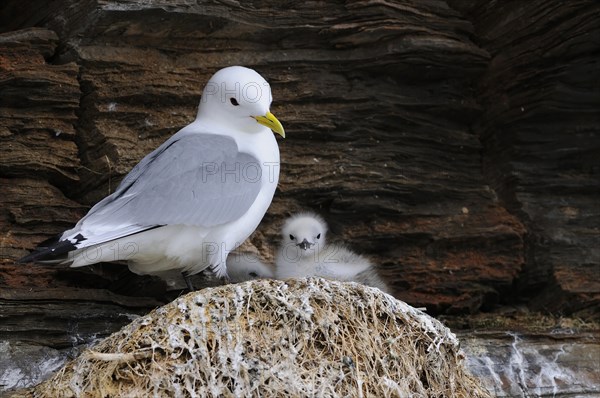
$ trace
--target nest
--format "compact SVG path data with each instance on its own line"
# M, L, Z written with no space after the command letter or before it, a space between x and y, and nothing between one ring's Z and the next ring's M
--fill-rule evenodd
M456 337L438 321L376 289L350 282L346 283L309 278L287 281L259 280L207 289L186 295L136 320L66 365L50 379L27 391L27 395L39 397L286 397L318 396L332 397L491 397L466 370Z

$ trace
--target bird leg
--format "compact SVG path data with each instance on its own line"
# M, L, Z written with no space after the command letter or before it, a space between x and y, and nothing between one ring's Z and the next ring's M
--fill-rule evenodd
M194 292L196 290L193 285L191 278L191 277L188 273L184 272L181 272L182 276L186 284L188 289L190 292Z

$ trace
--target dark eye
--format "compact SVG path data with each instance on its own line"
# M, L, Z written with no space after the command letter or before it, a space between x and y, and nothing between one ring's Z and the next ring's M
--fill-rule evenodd
M233 97L231 98L230 99L231 104L235 106L239 106L239 105L238 101L234 98Z
M320 239L321 235L320 233L319 233L316 238L319 239Z
M291 234L290 233L289 237L291 240L295 240L295 237Z

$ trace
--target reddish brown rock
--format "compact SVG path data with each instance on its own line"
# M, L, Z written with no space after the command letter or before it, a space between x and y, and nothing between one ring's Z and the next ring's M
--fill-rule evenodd
M531 299L534 308L571 313L579 310L583 316L600 315L600 162L600 95L598 57L600 49L600 3L588 0L562 1L523 1L514 0L493 3L485 1L451 1L473 21L478 43L493 55L488 68L480 83L479 99L485 111L474 125L483 142L484 172L506 208L524 222L528 231L526 242L526 265L518 282L520 293Z
M77 170L79 163L77 148L74 142L76 117L75 112L79 107L79 85L77 80L78 66L74 63L59 65L48 64L44 59L51 57L58 43L58 38L54 32L48 30L31 28L23 31L0 34L0 141L3 147L0 168L4 176L15 177L37 177L55 184L68 184L78 180Z
M259 3L240 8L220 4L209 7L171 3L168 7L158 2L145 4L108 2L86 3L48 9L43 23L60 33L64 50L54 58L56 62L75 61L78 66L81 91L76 138L82 167L78 171L81 183L60 186L74 199L89 206L111 192L136 162L182 126L193 120L201 88L214 70L232 64L243 64L257 69L272 82L275 99L273 110L285 124L289 138L281 142L282 172L280 187L271 210L252 240L264 258L271 259L281 222L293 211L312 208L326 217L338 239L375 259L397 296L435 311L471 312L498 304L523 265L522 226L498 204L479 171L479 138L469 130L469 123L479 111L470 89L485 69L489 55L471 42L472 26L444 3L421 5L407 1L397 6L359 2L321 4L319 11L302 2L278 11ZM63 12L73 16L72 23L64 24Z
M515 189L526 185L510 185L511 178L507 145L520 143L495 133L501 116L510 124L515 111L504 113L491 88L511 72L503 67L502 44L495 44L509 33L484 33L493 26L495 8L451 2L459 11L442 2L420 3L406 0L396 4L358 1L320 4L292 3L278 10L265 3L248 3L244 8L226 4L192 5L182 2L74 2L64 0L3 21L7 30L41 24L59 33L60 48L52 32L38 29L6 34L4 42L29 54L22 62L15 56L4 62L12 76L20 76L34 64L51 85L29 84L32 94L2 108L49 112L44 130L27 128L35 116L6 117L2 123L21 123L4 134L13 147L5 147L3 174L23 198L27 197L15 178L38 179L57 188L52 195L37 201L39 215L31 214L28 224L18 223L19 204L7 199L6 236L29 235L20 245L8 240L7 260L16 259L39 239L64 230L85 208L56 213L57 223L43 225L44 203L62 203L69 198L71 209L91 205L114 190L120 179L138 160L194 117L202 85L217 68L240 63L257 69L272 82L275 99L273 110L287 127L288 139L281 141L282 175L274 203L251 241L265 259L271 259L283 218L298 210L311 209L323 214L332 227L332 236L373 258L398 297L436 312L475 312L519 299L517 285L549 288L563 269L560 289L576 291L581 286L566 260L549 267L543 258L550 252L534 242L552 231L541 223L548 206L522 206L518 212L504 186ZM574 226L582 213L578 205L567 203L558 214ZM586 227L587 238L574 245L593 253L594 228ZM29 81L16 77L3 85L11 93ZM12 136L16 129L29 135L22 142ZM581 288L594 297L594 281ZM14 14L18 3L9 2L3 7ZM576 269L594 272L593 261ZM466 16L482 15L473 26ZM587 192L589 180L583 180L582 192ZM498 15L512 10L502 5ZM579 9L567 6L567 11L576 14ZM524 62L524 68L543 66ZM497 137L502 137L502 145L494 147ZM565 142L558 138L555 151ZM539 23L559 23L551 18Z
M532 308L597 318L600 300L599 177L600 130L597 62L600 7L595 0L554 1L402 0L395 2L347 1L314 3L250 1L240 5L229 2L191 4L185 1L68 0L23 2L6 0L0 6L0 102L0 291L0 316L8 320L0 328L0 340L23 334L39 343L63 348L76 333L71 329L86 315L84 341L100 323L99 336L125 323L129 313L138 313L170 298L161 282L132 275L121 265L106 265L74 270L62 267L17 265L13 262L37 243L71 226L97 201L109 194L137 161L194 118L203 85L215 70L235 63L255 68L271 82L275 99L272 110L284 124L289 137L281 141L282 172L275 200L248 246L270 261L282 221L293 212L309 209L322 213L332 229L331 237L372 258L397 297L436 314L461 314L492 310L507 303L525 303ZM31 325L51 325L53 332L47 339Z
M0 144L2 148L0 159L2 206L0 213L0 247L3 254L3 261L18 258L25 250L76 221L83 213L84 206L66 198L57 186L64 188L77 183L80 164L75 138L76 111L79 107L80 90L77 78L78 66L74 63L59 65L49 64L46 60L53 56L59 40L55 33L45 29L31 28L0 35Z

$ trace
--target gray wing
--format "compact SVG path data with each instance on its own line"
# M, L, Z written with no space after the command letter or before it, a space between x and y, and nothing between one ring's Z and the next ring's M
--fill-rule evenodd
M261 187L260 163L251 155L239 152L236 143L232 138L217 135L188 133L180 136L175 135L153 152L146 156L124 179L114 193L96 205L83 220L86 229L93 228L93 224L104 225L138 225L142 229L158 225L181 224L209 227L233 221L245 214L257 197Z

